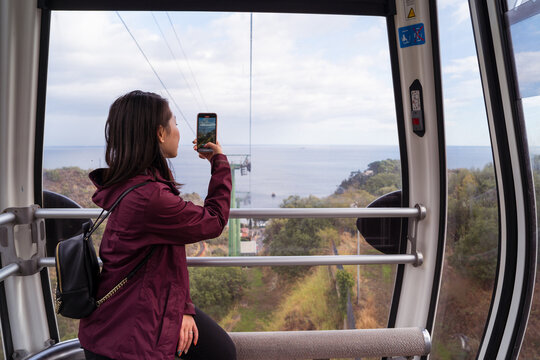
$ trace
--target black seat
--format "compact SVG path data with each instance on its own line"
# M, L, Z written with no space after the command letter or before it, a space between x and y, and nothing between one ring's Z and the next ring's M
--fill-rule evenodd
M91 219L45 219L46 229L46 246L47 256L55 256L54 252L58 242L76 235L81 232L82 224L91 221ZM43 208L81 208L80 205L71 199L63 195L50 191L45 190L43 193Z

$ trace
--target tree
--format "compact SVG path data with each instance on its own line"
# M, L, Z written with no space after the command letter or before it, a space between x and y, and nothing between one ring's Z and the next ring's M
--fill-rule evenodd
M454 253L450 258L451 263L458 268L458 270L466 276L474 278L486 286L493 281L495 274L497 262L498 242L498 217L497 208L490 208L476 207L473 211L473 217L470 222L468 229L455 245Z
M247 279L241 268L234 267L228 268L204 267L206 268L195 268L190 271L190 291L193 302L199 307L218 320L228 313L237 300L241 298L243 294L243 289L247 284Z
M268 249L269 255L274 256L316 255L320 253L323 242L321 238L318 234L319 230L333 224L332 219L311 219L273 219L267 226L265 232L265 238L264 242ZM328 206L324 201L314 196L304 198L297 196L291 196L282 201L281 208L308 208ZM273 268L277 273L291 280L304 274L311 268L304 266L282 266Z
M449 173L448 228L448 236L449 244L453 249L450 261L463 275L475 279L485 285L494 280L498 247L498 214L494 170L491 164L480 170L473 170L461 169L453 170Z
M370 163L365 171L358 171L351 173L348 179L342 181L335 194L341 193L351 188L366 190L375 195L383 195L381 188L386 187L392 190L388 191L389 192L401 188L401 176L400 161L398 160L387 159ZM384 175L379 177L377 178L378 175ZM371 181L370 185L367 184Z
M317 234L321 239L323 242L329 245L333 244L337 247L340 243L340 235L338 231L337 231L335 227L326 227L324 228L319 230Z
M320 252L322 241L318 233L327 221L324 219L288 219L270 227L270 233L265 233L267 243L269 248L269 252L271 256L315 255ZM281 266L273 268L277 273L291 280L305 274L311 268L306 266Z
M364 186L365 190L374 195L381 196L387 193L397 190L401 187L401 175L397 173L380 173L369 178L366 182Z
M354 280L352 275L343 269L339 269L336 273L336 280L338 291L339 297L338 306L341 314L345 315L347 311L347 305L348 295L354 285Z

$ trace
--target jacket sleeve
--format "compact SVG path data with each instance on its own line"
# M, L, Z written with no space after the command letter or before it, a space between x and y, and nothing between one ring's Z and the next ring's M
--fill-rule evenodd
M149 234L158 235L149 240L158 244L184 244L197 242L202 240L214 238L220 235L227 223L230 209L231 173L226 155L218 154L213 157L211 163L211 177L207 195L203 207L184 200L171 192L168 187L161 186L152 193L145 211L145 229Z
M183 314L196 315L195 307L189 293L189 287L188 289L188 293L184 309Z

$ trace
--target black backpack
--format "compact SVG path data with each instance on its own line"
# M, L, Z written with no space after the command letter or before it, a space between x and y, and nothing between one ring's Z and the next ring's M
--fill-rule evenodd
M128 189L120 195L104 217L104 209L94 223L88 222L82 225L82 233L58 243L55 251L57 279L56 300L56 312L68 318L80 319L89 316L92 312L121 288L152 255L154 246L142 261L117 285L101 299L96 300L96 296L100 272L98 260L92 241L91 235L101 224L128 193L133 190L148 183L143 182Z

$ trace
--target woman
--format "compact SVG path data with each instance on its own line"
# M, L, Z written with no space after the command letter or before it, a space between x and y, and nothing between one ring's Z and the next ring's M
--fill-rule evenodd
M190 298L188 273L184 245L219 236L227 223L230 204L231 176L228 161L219 144L207 143L212 153L199 153L199 157L210 161L212 174L204 206L197 206L181 199L166 159L176 157L179 143L179 130L166 100L156 94L139 91L133 91L117 99L111 106L106 126L106 161L110 168L94 170L89 176L97 188L92 198L97 205L107 210L123 192L134 185L144 182L148 183L130 192L110 215L100 248L100 254L103 264L97 298L101 298L111 290L153 250L148 260L122 288L86 318L80 321L79 339L87 359L170 359L177 355L184 359L236 359L236 350L227 333L205 314L194 306Z

